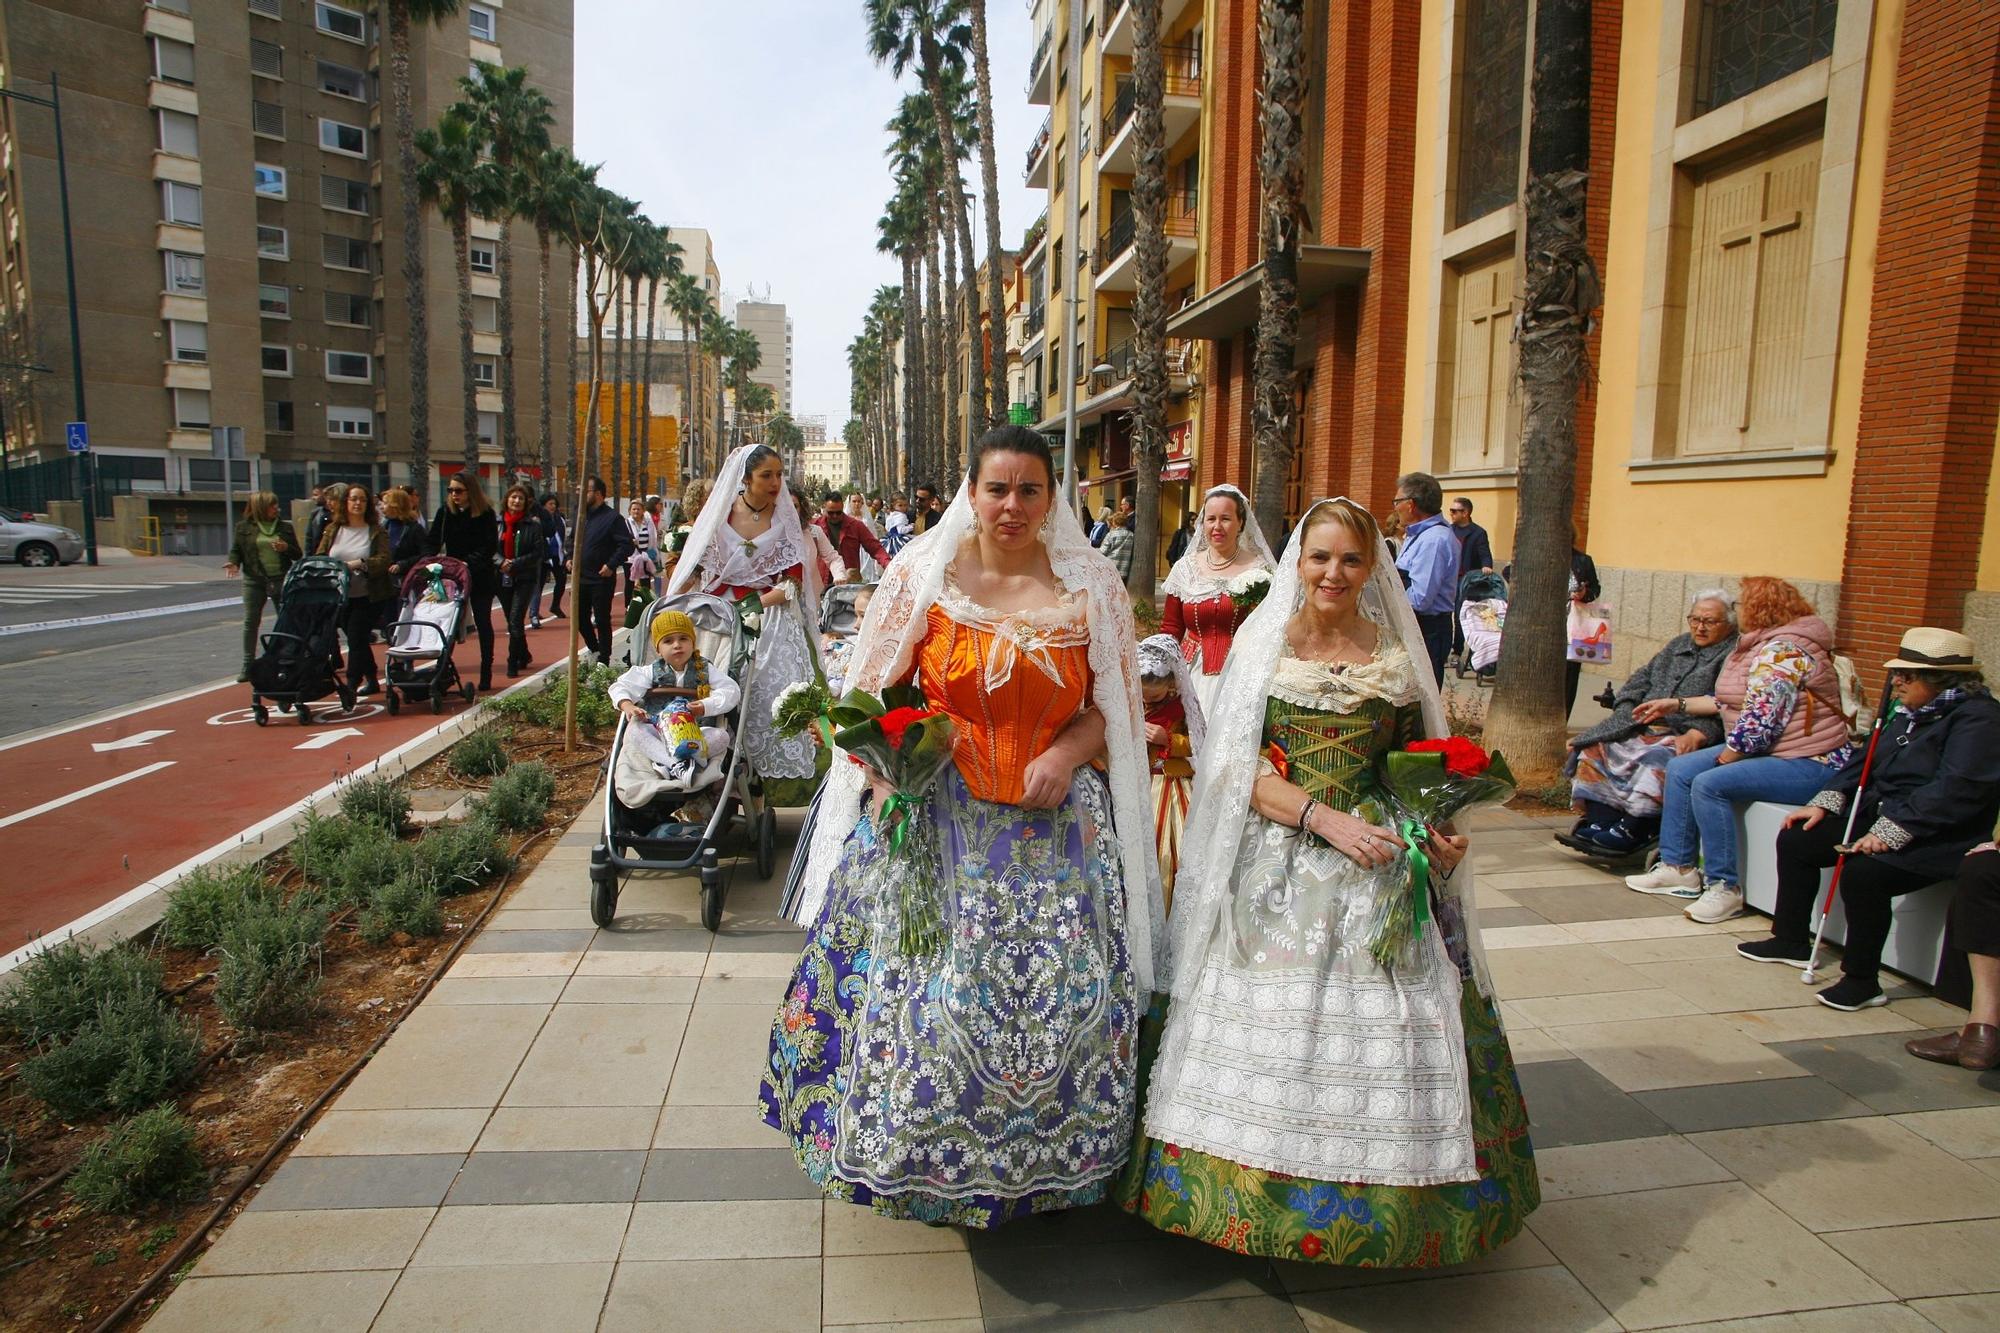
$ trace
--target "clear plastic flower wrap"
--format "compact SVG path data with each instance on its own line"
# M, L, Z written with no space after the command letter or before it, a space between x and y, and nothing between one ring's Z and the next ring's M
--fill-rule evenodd
M1484 806L1504 803L1515 795L1515 781L1503 757L1461 737L1417 742L1384 758L1383 785L1395 810L1394 829L1403 844L1401 862L1407 869L1408 891L1383 894L1365 927L1369 953L1385 970L1412 960L1411 947L1429 918L1433 872L1426 844L1435 830L1457 816Z

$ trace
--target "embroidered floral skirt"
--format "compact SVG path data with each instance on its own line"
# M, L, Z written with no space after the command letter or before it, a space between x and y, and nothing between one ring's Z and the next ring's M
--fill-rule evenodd
M900 906L879 893L886 848L865 817L850 838L775 1021L759 1099L767 1122L789 1136L801 1167L825 1193L892 1216L976 1227L1099 1201L1130 1150L1134 1122L1139 1003L1127 956L1120 863L1107 790L1097 773L1081 770L1064 805L1049 812L975 800L952 768L920 817L935 823L944 941L932 958L899 953Z
M1314 1179L1259 1169L1143 1136L1113 1191L1119 1205L1161 1229L1242 1253L1360 1267L1433 1267L1468 1262L1493 1251L1517 1235L1541 1199L1524 1104L1510 1052L1492 1004L1467 983L1460 1000L1471 1085L1473 1137L1479 1179L1473 1182L1425 1186L1361 1185ZM1160 999L1144 1023L1141 1066L1150 1071L1164 1026L1166 1004Z

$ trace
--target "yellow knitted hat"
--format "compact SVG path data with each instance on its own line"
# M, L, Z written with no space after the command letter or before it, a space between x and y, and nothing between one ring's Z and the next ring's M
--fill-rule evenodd
M687 613L676 610L666 610L655 615L652 620L651 631L651 642L656 648L662 639L671 634L683 634L695 639L696 631L694 623Z

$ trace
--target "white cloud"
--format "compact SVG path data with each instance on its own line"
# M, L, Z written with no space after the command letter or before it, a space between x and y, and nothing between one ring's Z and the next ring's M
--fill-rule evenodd
M576 13L576 153L603 166L600 182L635 199L656 223L709 229L725 286L739 295L753 284L787 306L795 327L795 410L825 414L834 433L847 418L848 384L845 350L876 287L901 280L899 264L876 251L876 222L891 191L882 126L894 113L902 90L887 69L875 65L865 50L861 0L579 0ZM1022 158L1046 111L1027 105L1023 92L1032 42L1025 4L988 3L1004 246L1013 247L1047 199L1021 184ZM965 172L975 200L980 193L976 156ZM984 231L975 222L975 244L984 252Z

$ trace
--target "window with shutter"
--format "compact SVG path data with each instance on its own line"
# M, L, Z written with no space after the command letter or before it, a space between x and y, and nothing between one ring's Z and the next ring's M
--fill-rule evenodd
M283 107L277 104L253 100L252 109L253 134L270 138L283 139L285 135Z
M168 321L171 361L187 363L205 363L208 359L208 342L206 324L179 320Z
M269 18L278 19L282 17L282 0L248 0L248 6L251 12Z
M1514 365L1511 332L1515 296L1514 259L1511 250L1497 258L1447 271L1456 273L1455 323L1450 468L1453 472L1511 466L1519 428L1518 401L1511 391Z
M152 41L154 52L154 74L162 81L191 87L195 81L194 48L189 44L156 36Z
M1821 145L1816 139L1712 171L1696 184L1690 230L1681 375L1681 455L1720 454L1796 448L1811 442L1801 397L1807 286L1814 210L1819 186Z
M366 215L369 211L369 187L367 182L323 174L320 178L320 201L323 207L340 211Z
M331 323L367 327L371 325L371 300L368 296L339 292L327 292L324 297L326 322Z
M316 66L317 84L321 92L353 100L367 100L367 77L362 71L320 59Z
M327 410L329 436L356 438L367 438L373 435L373 425L372 410L367 408L330 406Z
M201 187L172 181L162 181L162 219L170 223L198 228L202 226L203 215Z
M199 157L198 121L194 115L162 108L157 111L159 131L158 147L164 152L190 157Z
M275 78L282 78L283 66L282 47L275 43L252 38L250 45L250 64L253 75Z
M335 235L323 235L323 264L328 267L364 271L371 271L368 241Z
M174 396L176 429L211 429L212 417L209 390L177 389L172 391Z

